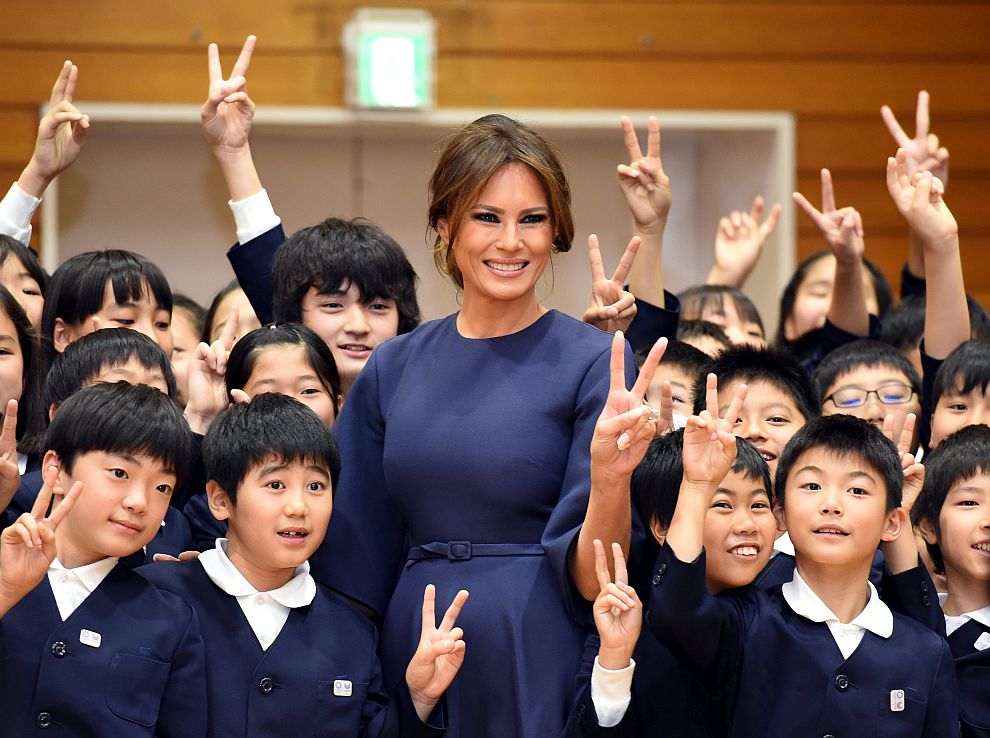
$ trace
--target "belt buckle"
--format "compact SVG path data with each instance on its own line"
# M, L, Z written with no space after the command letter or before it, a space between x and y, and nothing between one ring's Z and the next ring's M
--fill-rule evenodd
M448 547L447 558L452 561L459 561L470 560L472 557L472 545L470 541L452 541L448 542Z

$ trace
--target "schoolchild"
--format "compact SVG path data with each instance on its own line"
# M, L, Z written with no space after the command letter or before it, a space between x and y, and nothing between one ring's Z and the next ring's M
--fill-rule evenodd
M235 344L228 358L224 380L230 400L250 398L262 393L275 392L294 397L316 413L328 428L333 426L342 398L340 379L331 351L314 332L302 325L290 323L274 323L248 333ZM193 530L195 549L206 550L214 548L216 539L225 535L227 523L216 518L210 511L206 494L195 494L183 508Z
M852 735L939 736L959 734L955 676L948 644L933 631L889 609L867 579L878 543L896 539L901 533L903 514L899 507L904 479L897 449L879 430L853 417L829 416L813 420L796 433L779 460L776 477L780 525L789 531L798 563L792 580L765 592L752 587L713 597L705 587L704 521L717 484L736 459L735 440L707 411L690 419L684 442L684 481L665 544L655 568L647 624L651 631L689 666L716 699L730 736Z
M340 472L340 457L331 432L313 412L291 397L267 392L234 407L217 417L203 442L211 512L228 523L227 536L194 561L146 566L140 570L160 588L178 595L197 611L202 622L207 661L210 730L212 736L429 736L442 734L444 715L437 702L457 672L464 655L463 633L454 623L468 593L461 591L437 629L433 613L434 591L428 587L424 598L422 639L406 670L406 680L387 695L376 653L377 637L373 622L332 591L313 581L307 560L323 540L333 507L333 488Z
M700 378L704 376L705 369L711 361L710 357L690 344L678 340L669 342L647 392L647 401L658 407L662 398L664 382L670 382L673 413L685 419L692 413L695 386ZM637 364L641 358L644 362L649 352L641 350L637 354Z
M945 575L948 593L939 595L945 615L945 632L954 658L959 686L959 704L963 736L990 736L990 685L986 682L990 669L990 548L990 426L972 425L961 429L944 439L925 459L926 472L924 486L911 512L912 521L921 532L937 572Z
M931 383L925 380L925 389L931 388L926 404L931 410L931 431L930 446L934 448L954 432L968 425L990 425L990 338L968 340L952 351L943 362L938 362L938 368Z
M710 357L714 356L718 353L731 347L731 342L723 329L717 325L705 320L681 320L677 326L677 340L684 342L700 350Z
M22 306L6 288L0 285L0 407L5 413L11 408L16 416L16 448L4 449L0 453L11 451L11 461L15 462L18 474L39 468L45 424L42 414L42 361L36 333ZM16 401L16 407L10 405L11 401Z
M700 320L713 323L723 329L733 345L750 345L759 347L767 345L763 322L755 305L741 289L720 285L705 284L691 287L679 293L682 320Z
M616 733L643 736L669 735L702 737L722 735L710 696L700 682L650 632L638 637L638 624L614 633L611 612L595 607L598 655L591 672L590 686L583 688L569 727L575 737L583 730L595 733L596 727L616 727ZM714 594L750 584L771 556L777 526L772 512L773 494L769 469L756 450L746 440L738 440L738 457L713 496L705 521L705 549L712 553L707 562L706 586ZM648 523L657 545L648 552L654 559L665 538L675 508L683 474L681 459L683 430L655 438L632 478L632 493L639 516ZM635 586L648 592L649 579Z
M921 408L921 380L913 366L892 346L877 340L863 339L841 346L822 360L813 376L822 401L822 411L825 415L846 414L861 418L881 428L887 415L893 416L893 433L899 436L909 414L919 415ZM910 449L917 450L917 438L911 440Z
M171 328L173 340L173 351L170 358L178 389L177 402L184 408L188 401L188 380L190 363L198 347L205 323L206 310L190 297L173 292L173 310Z
M67 735L118 736L206 736L205 657L196 613L178 598L163 592L119 562L149 543L162 522L171 492L180 480L191 450L191 436L180 409L156 388L120 382L81 389L62 404L47 433L44 485L32 509L3 532L0 559L0 633L5 658L0 661L0 702L6 734L22 736L50 730ZM53 497L56 505L49 518L44 516Z

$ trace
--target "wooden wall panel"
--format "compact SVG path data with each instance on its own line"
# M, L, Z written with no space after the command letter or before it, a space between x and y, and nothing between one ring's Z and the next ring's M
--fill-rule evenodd
M840 203L856 204L864 214L870 255L896 283L907 231L890 203L883 180L885 159L895 149L878 115L881 104L890 104L910 128L918 88L932 94L933 128L952 152L948 201L961 226L967 279L972 293L990 297L990 261L981 257L990 244L990 222L984 185L990 175L990 2L946 0L934 11L929 0L663 0L627 0L604 3L597 0L421 0L378 0L368 5L425 8L438 20L440 106L517 107L790 110L797 118L797 181L800 189L817 201L819 168L832 168ZM205 46L218 40L228 66L248 32L261 37L250 75L250 90L259 105L340 105L343 97L340 32L358 0L300 0L285 4L261 0L181 0L137 5L129 0L103 0L83 7L73 0L47 0L43 3L6 3L0 31L0 66L6 73L0 92L0 175L10 181L30 154L41 103L63 58L71 57L81 66L78 100L172 102L199 102L205 91ZM813 226L798 216L799 257L821 247Z

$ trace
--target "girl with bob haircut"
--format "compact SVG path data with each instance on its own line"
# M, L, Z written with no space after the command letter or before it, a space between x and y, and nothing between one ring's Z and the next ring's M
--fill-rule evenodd
M435 230L435 264L461 292L461 311L380 344L356 379L335 427L342 453L342 471L327 539L311 561L315 578L361 603L383 620L382 653L386 683L398 683L420 636L417 624L424 586L436 584L437 607L447 607L461 588L472 594L458 621L466 634L479 634L446 696L451 738L536 738L560 734L573 701L589 606L599 592L592 539L629 543L629 479L655 431L656 418L643 408L643 396L661 353L652 352L632 393L625 389L636 367L626 342L540 304L536 288L554 253L569 251L574 234L570 190L557 154L539 133L504 115L488 115L461 128L444 141L429 186L428 223Z
M0 285L0 412L5 413L10 400L17 400L16 448L21 472L39 467L43 437L47 424L41 396L42 386L41 358L36 333L22 306L6 288Z

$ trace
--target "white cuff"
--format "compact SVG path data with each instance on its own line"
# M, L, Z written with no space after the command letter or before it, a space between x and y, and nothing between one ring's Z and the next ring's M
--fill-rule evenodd
M622 720L631 700L631 685L635 668L635 661L630 658L630 663L627 667L617 670L610 670L601 666L596 655L591 680L591 696L600 727L614 727Z
M275 227L281 223L280 218L275 212L266 190L262 190L242 200L228 202L234 217L237 230L238 243L245 243L259 236Z
M32 231L31 220L42 200L27 193L15 182L0 203L0 232L26 244L30 241Z

